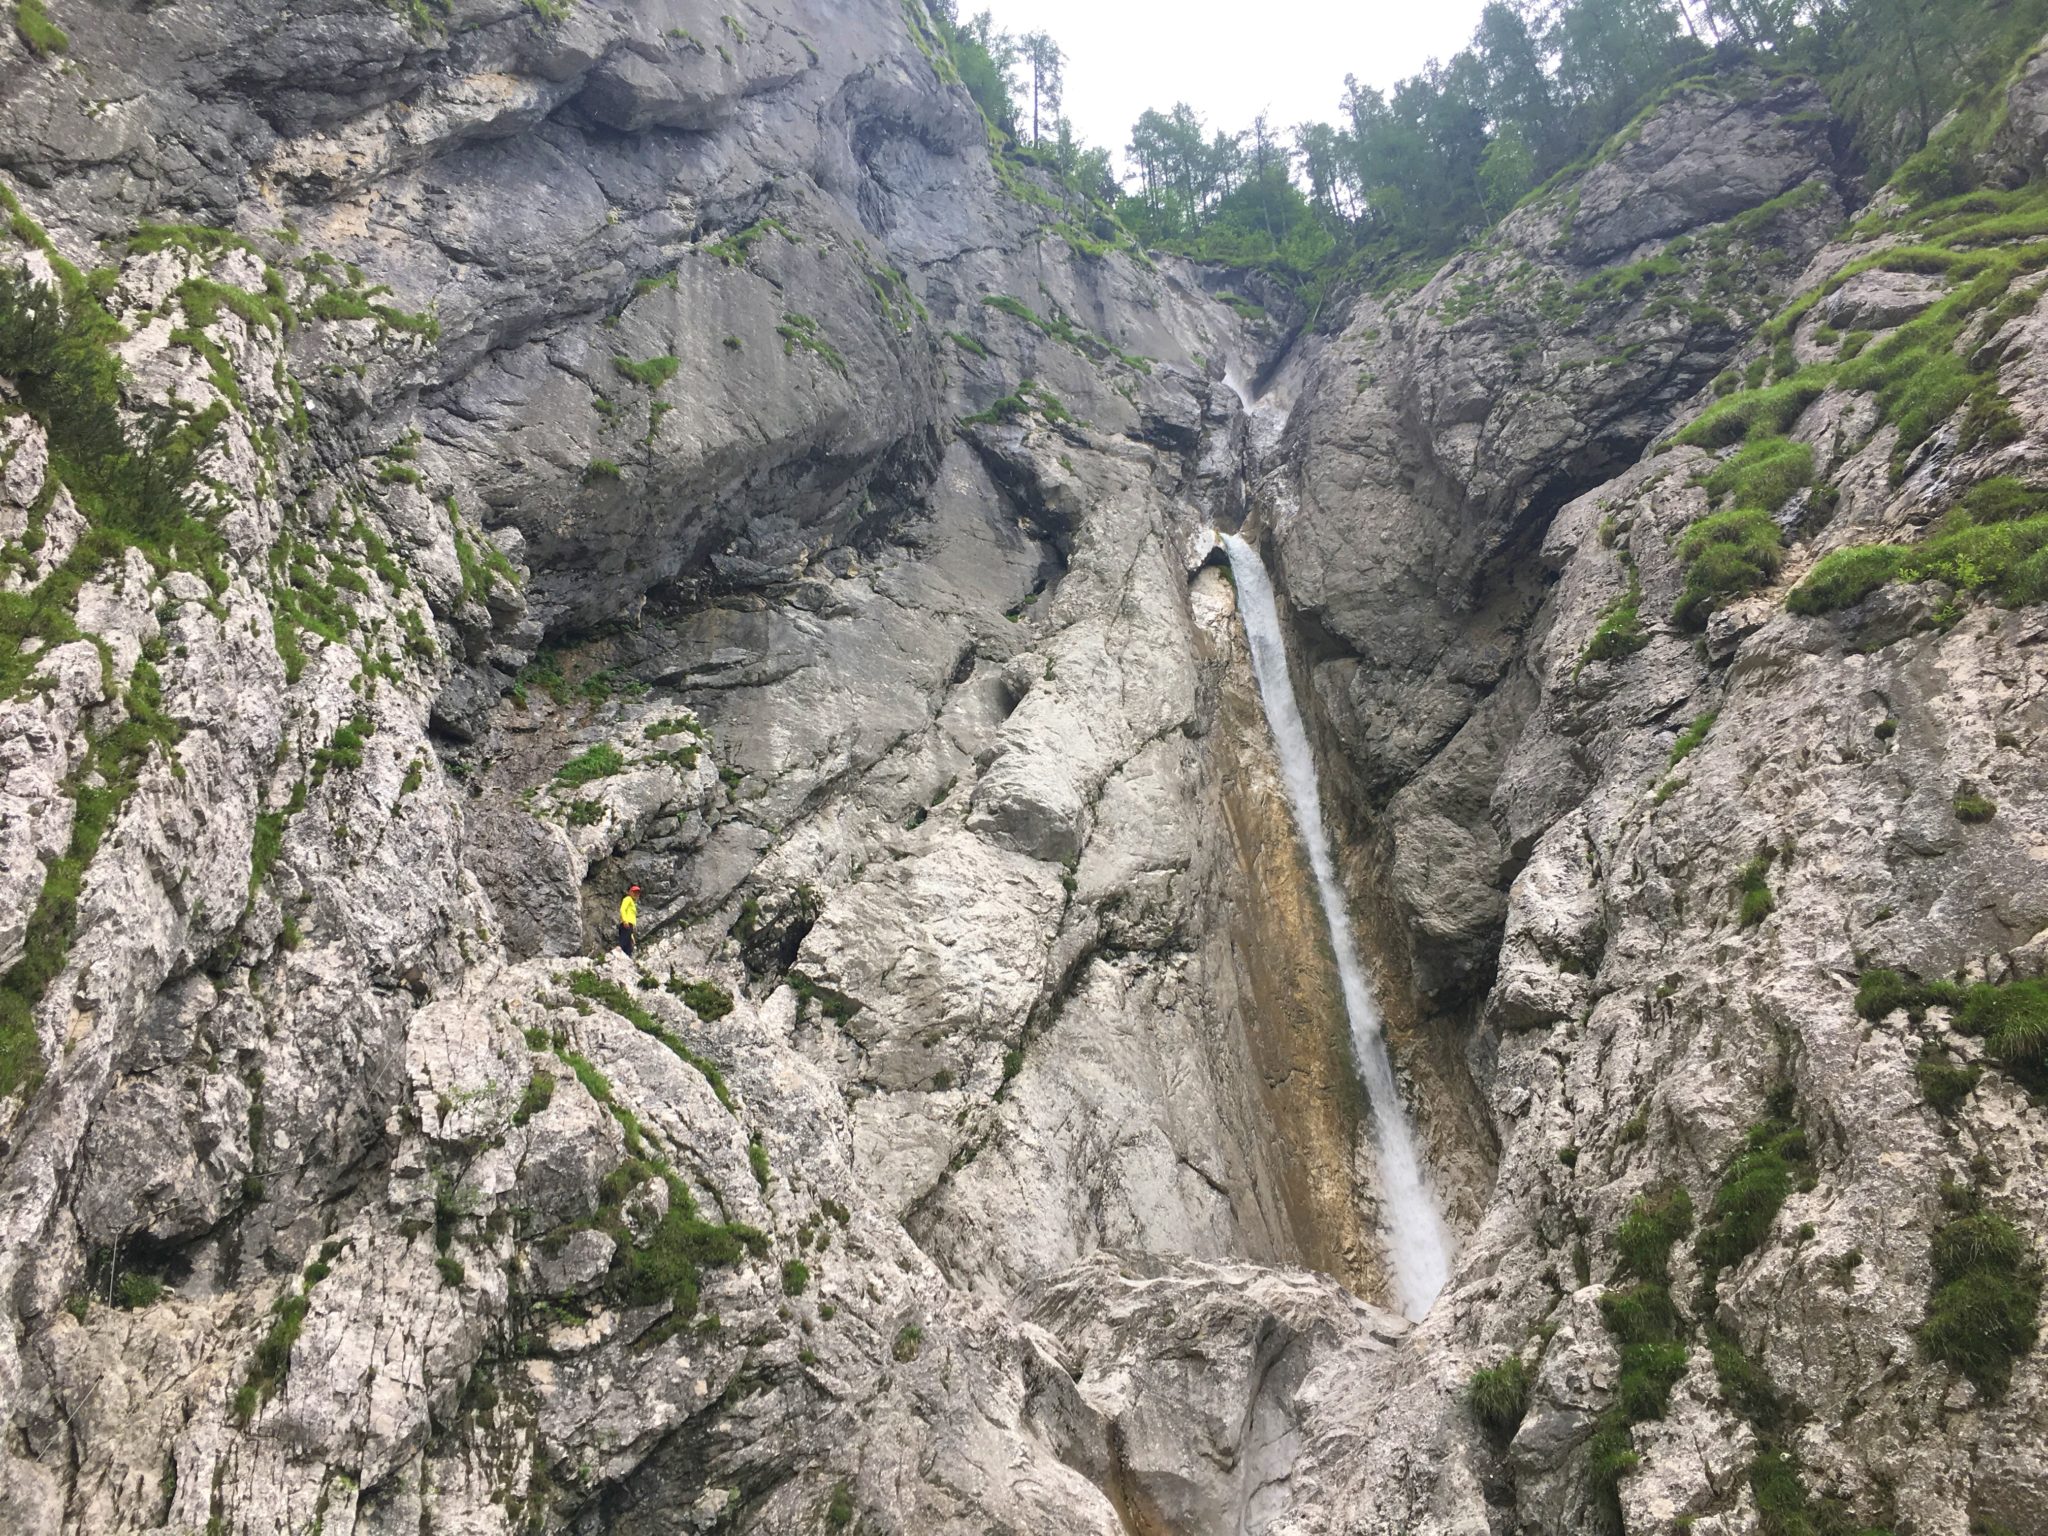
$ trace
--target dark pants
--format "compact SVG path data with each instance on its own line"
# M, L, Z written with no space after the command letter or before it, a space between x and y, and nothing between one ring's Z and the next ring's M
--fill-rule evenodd
M620 949L630 958L634 955L635 937L635 927L622 922L618 926L618 941Z

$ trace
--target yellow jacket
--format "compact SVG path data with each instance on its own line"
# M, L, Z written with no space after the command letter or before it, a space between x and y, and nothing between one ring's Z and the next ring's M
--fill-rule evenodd
M629 893L622 901L620 907L620 922L629 927L637 926L637 902Z

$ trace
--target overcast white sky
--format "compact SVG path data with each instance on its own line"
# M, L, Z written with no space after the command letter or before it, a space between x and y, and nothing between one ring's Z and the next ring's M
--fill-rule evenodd
M1382 89L1421 68L1429 57L1446 58L1467 44L1486 0L1169 0L958 0L963 18L987 8L1011 32L1046 30L1068 55L1065 108L1085 143L1110 146L1120 167L1131 126L1146 108L1165 110L1181 99L1196 108L1210 128L1242 129L1264 108L1282 128L1307 120L1336 121L1347 73Z

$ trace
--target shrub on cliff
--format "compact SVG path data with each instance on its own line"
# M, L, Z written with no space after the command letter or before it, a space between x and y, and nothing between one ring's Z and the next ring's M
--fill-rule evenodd
M1532 1379L1532 1371L1519 1356L1510 1356L1499 1365L1476 1370L1468 1382L1466 1399L1476 1418L1487 1431L1503 1442L1512 1437L1526 1415Z
M1703 628L1708 615L1731 598L1768 585L1783 564L1782 534L1769 512L1754 507L1738 508L1704 517L1686 530L1675 548L1684 572L1684 587L1674 609L1674 619L1687 628Z
M1929 1355L1953 1366L1987 1394L2000 1395L2008 1385L2013 1362L2032 1348L2038 1336L2038 1316L2042 1287L2042 1268L2025 1234L2003 1217L1981 1210L1956 1216L1935 1232L1931 1248L1934 1282L1919 1340Z

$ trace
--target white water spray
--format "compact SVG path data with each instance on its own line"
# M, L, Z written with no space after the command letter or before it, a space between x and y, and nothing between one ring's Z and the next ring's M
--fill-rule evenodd
M1427 1183L1395 1081L1378 1009L1358 955L1344 892L1338 880L1320 806L1318 775L1293 691L1272 582L1257 552L1241 538L1225 534L1220 540L1230 560L1256 677L1296 822L1308 852L1335 957L1357 1065L1368 1093L1386 1212L1388 1254L1397 1301L1408 1318L1421 1319L1445 1284L1449 1273L1449 1244L1440 1213Z

